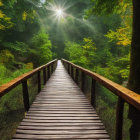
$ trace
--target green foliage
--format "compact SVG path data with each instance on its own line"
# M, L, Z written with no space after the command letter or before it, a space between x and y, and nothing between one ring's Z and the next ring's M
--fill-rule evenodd
M131 1L127 0L122 0L124 1L118 0L103 0L105 1L99 0L91 0L90 8L87 10L86 10L85 14L86 12L85 18L87 18L92 15L106 15L114 13L120 14L124 12L125 12L127 6L131 3L132 3Z
M120 28L115 31L110 30L107 34L108 35L104 35L110 39L110 41L116 41L116 44L119 45L128 46L129 45L130 47L131 43L131 36L130 27L126 27L124 28Z
M27 52L28 54L29 47L26 43L22 42L20 42L16 41L15 43L7 42L3 44L5 48L11 51L14 55L16 59L16 60L21 61L23 61L27 56Z
M94 43L91 38L85 38L84 37L83 42L81 45L77 43L73 42L74 43L68 42L65 43L66 47L64 51L66 55L72 62L82 66L89 67L91 64L92 66L91 60L94 59L95 53L96 48Z
M2 10L0 10L0 30L5 30L10 28L13 27L14 24L11 22L11 18L9 17L5 14L4 14ZM4 5L2 1L0 0L0 7L3 7Z
M0 63L1 63L6 65L14 61L14 57L12 53L11 55L11 52L7 50L2 50L0 53Z
M30 50L29 59L33 61L32 62L36 65L34 66L38 66L46 63L52 59L52 54L51 50L52 46L51 41L50 42L49 38L48 34L47 34L43 32L39 32L38 34L34 35L31 41L30 48Z
M82 48L79 44L75 43L67 42L65 44L66 46L64 51L69 60L72 61L72 62L77 64L82 65L86 64L86 58L82 56L83 53Z
M5 77L7 68L6 70L6 67L2 64L0 62L0 68L1 72L0 77L0 83ZM2 84L1 82L0 85Z

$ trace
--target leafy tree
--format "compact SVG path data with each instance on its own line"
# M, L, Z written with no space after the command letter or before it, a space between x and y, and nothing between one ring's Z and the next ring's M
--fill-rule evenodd
M12 27L13 27L14 24L12 22L10 16L9 18L6 14L5 15L1 9L0 12L0 30L3 30L8 29ZM3 7L4 5L2 1L0 0L0 7Z
M82 44L67 42L65 43L66 47L64 51L69 60L73 61L72 62L85 67L91 67L89 66L93 65L92 60L94 59L95 53L96 48L94 43L91 38L85 38L84 37L83 42Z
M52 54L51 50L52 46L51 41L50 42L49 38L48 34L47 34L43 32L39 32L38 34L35 34L31 40L31 42L29 52L29 60L31 60L34 64L36 68L38 66L46 63L52 59Z

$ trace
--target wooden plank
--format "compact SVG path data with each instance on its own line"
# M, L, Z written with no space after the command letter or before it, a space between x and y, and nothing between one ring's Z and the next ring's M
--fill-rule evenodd
M74 139L82 139L80 138L88 139L86 138L97 139L95 140L100 139L109 139L109 136L106 134L95 134L81 135L33 135L25 134L27 135L23 134L17 134L13 137L16 138L31 139L36 139L34 140L39 139L45 140L47 139L51 140L49 139L71 139L69 138Z
M43 111L37 111L32 110L28 111L28 114L32 113L33 114L96 114L96 112L91 110L92 111L87 111L85 110L83 111L79 110L73 111L69 110L71 111L67 110L57 110Z
M98 122L88 123L83 122L75 123L77 122L72 123L74 122L69 123L65 122L67 123L61 123L63 122L57 123L59 122L55 123L56 122L52 123L38 123L30 122L32 123L28 122L22 122L21 121L20 126L46 126L44 127L53 126L94 126L92 125L96 126L99 125L97 126L102 126L104 125L100 122L102 121Z
M23 138L17 139L19 138L14 138L11 140L25 140L24 138L22 139ZM87 138L85 139L87 140L96 140L98 139L90 138L92 139ZM81 139L78 138L74 138L77 140L86 140L84 139L80 138ZM67 140L65 138L63 139L64 138L58 139L57 137L57 140ZM26 140L33 140L35 140L31 138L29 139L26 138ZM99 139L102 140L111 140L109 139ZM70 139L68 140L74 140L72 139L68 138ZM52 140L52 139L48 139L51 140ZM47 140L47 138L45 139ZM55 139L53 139L53 140L54 140Z
M72 111L86 111L90 110L88 111L93 110L94 111L91 107L87 107L83 108L84 107L80 108L82 107L71 107L73 108L67 107L58 107L52 108L54 107L47 108L43 107L39 108L41 107L32 107L31 106L30 111L51 111L49 110L55 111L53 110L58 111L58 110L61 111L59 110L63 111L67 111L65 110Z
M74 130L65 130L67 129L63 130L55 130L55 128L52 132L52 129L41 127L37 128L37 127L29 127L28 125L29 129L27 127L26 128L24 127L20 127L20 129L17 129L17 133L22 134L32 134L37 135L35 134L44 135L61 135L59 134L66 135L72 135L70 134L74 135L93 134L106 134L106 131L104 130L96 130L96 128L91 130L85 129L81 131L80 129L76 130L72 129ZM30 129L31 128L31 131Z
M98 119L88 120L82 119L84 120L80 119L82 120L67 120L69 119L65 120L56 120L58 119L54 120L41 120L27 119L23 119L23 122L30 122L43 123L55 123L59 122L64 123L83 123L81 122L89 123L100 122L102 121Z
M56 104L33 104L33 107L62 107L62 108L66 105L66 107L82 107L80 108L90 107L90 105L86 104L88 105L75 104L67 104L68 105L65 104L58 104L60 105Z
M52 114L54 113L50 114L46 114L42 113L44 114L29 113L25 116L34 117L98 117L97 114L86 114L88 113L84 114L81 113L77 114L61 114L63 113L59 114L58 113L56 114Z
M90 106L81 106L83 107L79 106L41 106L41 107L36 105L35 107L35 105L30 108L31 109L92 109L92 107Z
M99 117L93 117L95 116L89 117L80 117L82 116L78 117L62 117L64 116L56 117L58 116L54 117L50 117L48 116L42 117L28 116L26 114L25 118L28 119L42 120L86 120L99 119Z
M99 125L101 126L87 126L89 127L82 125L84 126L50 126L46 127L40 126L39 127L35 126L19 126L17 130L21 129L28 130L53 130L51 131L58 130L83 130L81 131L88 130L96 130L94 131L99 130L103 130L107 133L104 129L104 126Z

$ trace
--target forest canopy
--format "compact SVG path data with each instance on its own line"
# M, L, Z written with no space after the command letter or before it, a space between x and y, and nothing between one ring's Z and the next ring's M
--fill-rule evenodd
M51 0L30 0L32 1L25 0L21 1L11 0L6 0L4 1L0 0L0 45L1 59L0 64L8 70L9 72L24 69L26 64L31 63L33 67L37 67L49 61L53 58L65 58L75 63L85 67L107 77L108 78L121 84L128 80L130 57L130 51L132 28L132 3L128 1L121 1L117 0L109 2L106 0L102 5L100 0L87 1L77 0L76 2L73 0L68 1L64 0L57 0L59 1ZM2 56L6 56L5 60L4 62Z
M85 67L98 73L108 78L121 84L128 79L130 51L132 28L132 3L125 1L120 2L116 0L111 2L107 9L106 6L109 2L106 0L102 6L100 0L91 2L95 3L93 7L90 0L86 1L78 0L76 1L72 0L68 1L64 0L57 0L59 1L49 0L45 1L35 0L28 1L28 0L19 1L13 0L7 0L3 1L1 0L0 3L1 10L0 11L0 47L1 59L0 64L12 77L11 72L22 71L29 62L33 67L37 67L49 61L54 58L65 58L75 63ZM112 5L117 5L118 2L120 4L114 8ZM7 77L6 75L3 77L1 74L1 79Z

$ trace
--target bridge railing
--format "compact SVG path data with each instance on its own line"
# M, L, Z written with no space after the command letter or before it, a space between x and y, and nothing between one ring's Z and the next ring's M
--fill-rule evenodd
M6 94L14 88L18 86L20 84L22 84L23 98L24 105L25 111L28 111L30 106L29 103L29 98L28 87L27 80L32 77L36 74L37 74L38 88L38 92L42 91L41 90L41 71L43 71L43 82L44 86L47 80L48 80L55 69L57 61L57 59L56 59L52 61L35 69L24 74L18 77L7 83L2 85L1 87L0 85L0 98ZM46 68L47 70L47 75L46 72Z
M63 63L68 72L76 83L78 84L79 79L77 78L81 77L80 82L81 80L81 90L84 91L85 85L85 79L86 75L92 78L91 91L91 105L92 103L93 107L96 107L96 94L95 89L97 81L99 83L108 89L116 95L118 96L118 99L116 113L116 126L115 139L118 140L122 140L122 137L123 121L124 103L126 102L131 105L136 109L137 109L139 113L140 109L140 95L139 95L132 91L110 80L96 73L90 71L72 63L64 59L62 59L62 63Z

